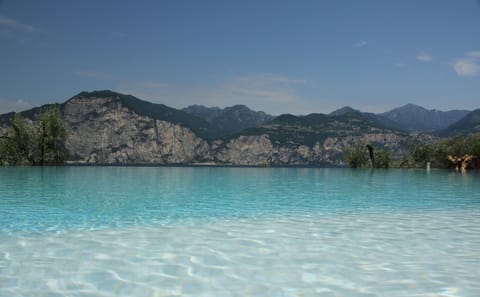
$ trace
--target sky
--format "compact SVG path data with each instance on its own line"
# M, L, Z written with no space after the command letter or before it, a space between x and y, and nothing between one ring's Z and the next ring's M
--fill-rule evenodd
M364 111L381 112L409 103L440 110L480 108L480 0L291 0L237 0L200 1L168 0L149 1L95 0L70 1L58 0L0 0L0 113L22 110L48 103L65 101L80 92L108 89L177 108L195 104L224 107L240 103L273 114L290 113L294 114L327 113L343 106L350 106Z

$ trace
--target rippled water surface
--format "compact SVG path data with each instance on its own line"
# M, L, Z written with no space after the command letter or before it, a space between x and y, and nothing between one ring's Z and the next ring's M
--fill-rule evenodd
M473 172L464 175L448 171L392 170L233 168L100 167L27 168L0 168L0 296L473 296L480 296L480 175Z

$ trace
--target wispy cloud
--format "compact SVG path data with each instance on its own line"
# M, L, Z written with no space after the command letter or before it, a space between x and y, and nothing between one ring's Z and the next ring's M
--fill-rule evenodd
M98 71L92 70L74 70L73 73L74 74L81 77L91 78L96 79L105 80L109 80L113 79L113 76L109 74Z
M39 28L25 23L23 23L13 19L0 16L0 28L1 28L13 31L31 33L39 33L44 31Z
M298 98L295 94L295 85L301 84L305 84L306 80L292 79L284 76L266 75L251 75L249 76L236 76L225 82L217 91L221 95L225 97L231 97L238 98L243 101L248 100L252 100L256 101L274 103L291 102Z
M420 51L416 56L416 59L421 62L428 62L432 61L433 58L432 57L428 52L424 51Z
M298 95L298 88L302 85L307 84L307 80L290 78L285 76L269 74L257 74L255 75L243 75L233 76L224 80L217 84L209 87L185 86L158 81L151 81L124 83L118 87L118 91L132 94L141 98L179 108L194 104L200 104L208 106L215 106L224 107L236 104L244 104L254 109L261 110L276 114L289 112L296 113L306 113L311 112L311 107L308 102Z
M393 64L395 65L394 66L398 68L404 68L406 65L404 63L398 62Z
M0 99L0 114L2 114L14 111L15 112L24 110L32 106L30 103L22 99L12 100L4 99Z
M363 47L367 46L368 43L367 42L362 40L363 41L359 41L352 44L352 47L357 48Z
M472 77L476 76L480 74L480 51L472 51L467 53L466 53L464 57L456 60L453 65L454 69L459 76Z

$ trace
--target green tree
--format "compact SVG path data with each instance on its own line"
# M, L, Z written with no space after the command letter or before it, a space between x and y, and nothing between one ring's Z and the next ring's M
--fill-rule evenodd
M433 146L428 144L424 144L420 145L416 143L413 143L410 148L410 159L413 167L425 167L427 162L431 162L434 154L434 148Z
M445 141L443 142L437 142L430 145L431 149L431 156L429 160L427 160L431 162L431 166L437 168L448 168L450 162L448 160L448 156L454 154L453 151L450 141Z
M377 168L389 168L391 163L390 154L388 150L386 149L380 149L382 150L377 150L375 153L375 162L374 167Z
M6 135L2 136L0 144L0 162L5 165L30 165L34 164L35 133L30 124L18 113L16 113L13 119L11 128Z
M66 129L62 120L60 110L55 106L42 114L38 134L39 156L39 165L61 165L65 162L68 153L65 146L66 138L67 136Z
M9 165L14 164L15 160L11 157L16 155L15 140L13 137L8 134L7 134L0 137L0 164L3 165Z
M474 133L469 135L468 135L466 139L466 145L468 149L468 154L469 154L480 157L480 133Z
M476 142L478 143L473 144L472 149L472 151L473 155L478 156L480 156L480 141Z
M34 155L33 155L35 143L35 133L31 127L25 119L18 113L13 118L12 127L14 131L16 154L18 159L17 164L34 164Z
M410 158L413 166L420 167L424 167L427 162L431 162L432 167L441 168L447 168L451 165L448 156L453 156L460 157L466 155L480 156L480 133L475 133L464 136L461 135L451 138L441 140L428 144L418 145L420 144L413 143L410 150Z
M346 150L345 159L349 167L354 168L359 168L366 167L368 166L369 158L367 152L366 144L360 141L358 142L352 146L347 148Z
M65 145L67 133L57 105L43 113L36 129L23 118L20 114L16 114L13 119L11 127L5 135L0 136L0 164L5 165L62 165L66 159L68 154Z

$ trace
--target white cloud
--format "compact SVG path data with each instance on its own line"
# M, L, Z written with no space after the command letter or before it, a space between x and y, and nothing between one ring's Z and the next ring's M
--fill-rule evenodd
M34 26L20 22L16 20L0 16L0 28L21 32L34 33L42 32L42 30Z
M472 51L467 53L466 54L463 58L461 58L456 60L453 66L456 73L460 76L472 77L480 74L480 51Z
M3 113L22 111L27 109L32 106L30 103L22 99L20 99L16 100L0 99L0 114L5 114Z
M431 55L428 52L422 51L416 55L416 59L421 62L429 62L433 59Z
M469 59L460 59L455 62L454 67L454 68L456 72L459 76L475 76L479 73L480 69L480 67L476 62Z
M363 41L359 41L352 44L352 47L357 48L363 47L367 45L368 44L367 42L362 40Z

